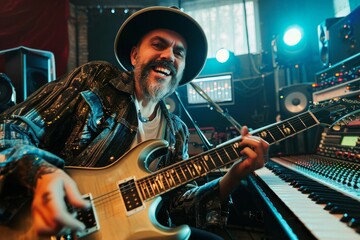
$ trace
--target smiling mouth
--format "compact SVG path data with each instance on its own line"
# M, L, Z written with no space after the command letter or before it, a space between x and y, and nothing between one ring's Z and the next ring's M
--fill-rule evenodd
M168 76L172 75L172 73L170 69L163 67L158 66L151 68L156 72L166 76Z

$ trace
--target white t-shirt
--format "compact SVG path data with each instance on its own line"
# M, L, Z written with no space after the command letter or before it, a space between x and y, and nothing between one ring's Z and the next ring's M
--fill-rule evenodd
M150 121L144 122L143 122L138 119L138 131L132 144L131 148L135 147L138 144L146 140L151 139L163 139L164 137L165 125L165 119L163 115L161 113L160 107L158 107L157 110L155 118ZM135 97L135 105L138 113L139 109L139 104Z

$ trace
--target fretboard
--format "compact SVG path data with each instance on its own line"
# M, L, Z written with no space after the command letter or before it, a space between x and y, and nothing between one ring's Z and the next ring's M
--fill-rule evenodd
M214 170L228 165L242 158L240 153L243 147L240 147L241 137L239 136L215 148L190 158L186 161L182 161L162 169L146 177L136 181L137 186L141 193L144 200L153 198L177 187L201 177ZM270 144L278 142L296 134L319 124L319 123L315 116L309 111L281 122L270 125L252 132L252 134L261 137Z

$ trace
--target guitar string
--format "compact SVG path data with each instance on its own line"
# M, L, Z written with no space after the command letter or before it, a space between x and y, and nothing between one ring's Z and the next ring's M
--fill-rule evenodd
M309 115L309 111L302 114L305 116L302 120L301 118L301 114L300 116L296 116L292 119L290 119L286 122L294 129L290 132L292 134L297 132L297 126L295 126L299 124L303 127L308 127L306 128L312 127L317 124L313 116ZM290 134L287 135L284 131L279 128L279 125L283 123L287 123L284 121L272 127L268 130L270 133L272 129L277 131L272 131L273 133L276 132L280 132L282 136L283 135L280 139L284 138L285 137L290 136ZM314 124L310 126L306 126L305 122L308 120L313 120ZM153 183L157 182L156 177L157 179L160 174L159 175L155 175L152 180ZM151 186L153 185L149 179L149 184L146 186L152 190ZM313 109L312 112L315 113L319 111L321 111L321 109ZM220 153L220 158L224 158L226 155ZM169 178L165 178L165 180L170 180L168 181L170 182L174 182ZM186 169L185 170L191 175L192 175L190 170ZM273 137L272 135L273 140L275 141L277 140L274 135ZM174 187L169 184L166 182L169 188L170 187ZM154 190L152 194L157 194ZM213 153L213 154L217 153L218 152ZM210 153L210 157L211 155L212 153ZM163 174L165 173L167 172L163 172ZM157 187L159 186L155 184ZM152 177L148 178L151 179L151 178Z
M156 185L157 180L154 179L159 177L160 174L166 174L166 170L155 175L148 177L140 179L130 186L120 187L120 189L115 189L102 195L96 197L91 200L96 204L99 202L117 195L119 192L123 191L136 190L136 185L140 188L144 182L148 192L149 198L154 197L162 191L156 193L155 189L151 188L152 184L151 181ZM305 114L305 119L304 117L301 121L300 117L296 117L292 119L289 119L288 124L295 125L300 123L303 125L305 124L303 122L314 118L309 114ZM189 162L186 162L186 164L180 164L176 166L174 170L180 174L179 170L183 170L191 175L191 179L194 179L193 174L189 171L196 168L190 168L190 170L188 168L182 169L182 165L189 165ZM215 151L208 153L212 159L218 158L216 154L218 153L221 159L222 158L228 157L226 153L221 153ZM169 189L182 185L182 179L177 178L180 182L180 184L176 184L172 186L170 184L166 184ZM284 133L278 129L278 124L277 125L270 127L269 130L271 133L271 128L273 130L280 131L283 135ZM179 175L183 176L185 181L190 180L187 178L185 173ZM201 158L195 159L194 158L191 163L193 163L196 161L202 161ZM280 124L287 121L284 121L279 123ZM227 146L222 149L228 148ZM316 109L315 111L321 111ZM225 165L229 163L228 161ZM173 181L169 180L171 182L175 182ZM202 163L206 164L205 162Z
M129 191L136 189L136 185L135 183L133 184L127 185L123 187L120 187L120 189L115 189L102 195L93 198L92 200L95 206L98 205L100 201L103 201L117 195L119 193ZM158 178L158 174L157 175L144 178L137 180L137 185L140 189L142 183L145 182L146 187L148 190L149 194L148 198L154 197L161 192L161 191L157 193L151 186L152 185L151 181L155 183L156 182L155 178ZM177 176L177 180L181 182L174 184L176 185L166 184L168 189L168 190L175 187L180 186L183 182L188 181L194 179L194 174L191 174L189 168L186 167L185 170L190 173L191 178L187 177L185 173L179 174L180 178L180 180ZM182 165L185 165L183 164L179 164L174 170L179 173L180 173L179 170L182 170ZM201 161L203 160L199 158L197 159L193 159L192 164L196 161ZM165 171L159 173L160 174L164 174L167 172ZM215 153L211 153L212 155L217 157ZM189 165L190 162L186 162L186 165ZM226 155L222 154L220 156L224 157Z

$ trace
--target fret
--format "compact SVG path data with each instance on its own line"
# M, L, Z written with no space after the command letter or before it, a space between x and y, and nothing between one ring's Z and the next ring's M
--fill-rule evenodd
M300 117L298 117L302 124L306 127L306 125Z
M218 151L214 151L213 155L212 153L211 156L218 161L215 162L217 163L215 168L217 169L222 166L224 165L224 163L218 153Z
M202 160L203 158L204 163L206 164L208 169L211 170L215 169L216 168L216 164L210 156L209 158L209 154L205 153L207 154L204 154Z
M272 128L268 130L271 131L272 135L276 141L277 141L284 138L283 133L278 126L277 124L276 128Z
M191 177L192 180L196 174L197 174L192 162L193 161L188 161L186 165L189 173L190 173Z
M149 181L149 185L152 191L152 196L151 194L152 197L156 195L157 194L156 189L155 187L154 189L154 185L156 185L154 179L153 178L149 178L148 181Z
M210 170L208 166L204 161L204 159L200 158L197 159L198 164L199 166L200 164L202 171L203 169L202 174L206 173L205 174L209 172Z
M150 198L151 194L147 186L146 181L140 181L139 184L140 186L139 187L141 190L143 196L143 200L144 199Z
M177 176L177 182L174 177L174 180L176 184L176 185L180 185L183 181L181 181L181 177L179 175L178 170L180 169L173 170L175 169L171 169L171 174L170 172L171 176L175 177L174 176L173 172L174 173L175 173L176 178Z
M175 186L176 186L176 184L175 180L173 176L170 172L170 171L175 172L171 170L173 169L171 169L166 171L165 172L165 177L168 179L169 187L172 188Z
M204 168L204 172L209 172L210 170L208 166L204 160L203 158L199 158L197 160L198 162L202 167L203 170Z
M293 121L293 125L297 132L298 131L299 131L307 128L308 126L306 122L306 118L296 117Z
M308 113L308 118L304 119L303 120L305 124L307 127L312 126L314 126L318 124L318 120L310 113Z
M226 147L226 152L229 158L230 159L234 160L239 159L240 155L239 156L240 152L238 153L233 146L233 144L232 144L228 147Z
M192 160L188 160L186 163L186 167L187 167L189 174L190 172L191 178L189 179L193 179L196 174L194 171L193 164L192 165Z
M179 169L178 173L180 173L179 177L180 175L180 180L183 184L184 181L185 183L187 179L186 176L186 175L182 167L183 164L180 164L178 167L178 171Z
M270 129L266 129L266 130L261 131L257 134L253 134L256 135L264 139L266 142L271 143L276 142L276 140L274 136L272 135L271 131L268 130Z
M181 168L181 169L183 173L184 178L185 176L185 180L192 179L192 177L191 173L190 173L188 168L186 163L185 165L184 163L184 168Z
M280 129L279 125L276 125L277 128L283 137L285 137L285 135L281 128ZM281 139L280 137L279 139ZM284 128L284 125L283 126Z
M221 159L221 158L218 157L216 149L214 152L216 153L212 154L210 152L210 158L214 160L212 161L215 162L215 168L218 168L220 166L224 165L224 164Z
M295 128L291 122L289 122L291 121L287 122L294 133L297 132Z
M295 133L294 126L289 122L284 122L281 126L280 128L282 132L283 136L283 138L288 137L286 136L290 136Z
M165 190L166 189L170 189L172 186L171 181L172 183L172 181L171 177L167 174L167 171L162 171L161 175L164 180L163 182Z
M193 168L196 172L197 176L201 176L202 171L202 167L198 164L198 161L193 161L192 164L193 162L192 166Z
M156 182L158 187L161 189L166 189L170 188L168 186L168 184L165 177L164 178L163 172L158 173L160 174L154 175L156 176L155 179Z
M158 191L157 193L160 193L162 189L165 189L165 184L163 183L166 183L162 180L164 180L162 175L161 174L161 173L154 175L156 176L154 180L154 183L156 187L157 192Z
M228 155L225 149L223 148L221 148L217 150L217 155L218 153L219 158L221 158L223 163L224 163L224 165L228 164L232 159Z

